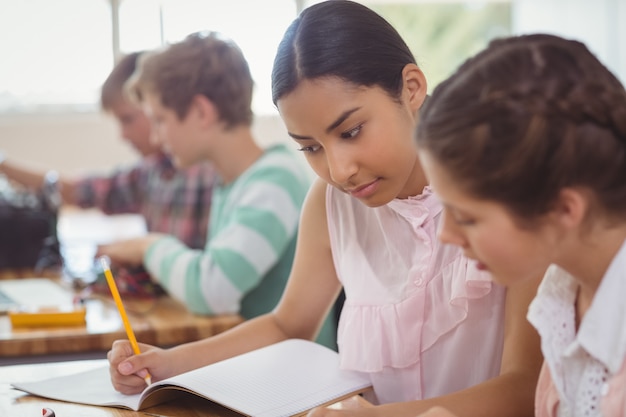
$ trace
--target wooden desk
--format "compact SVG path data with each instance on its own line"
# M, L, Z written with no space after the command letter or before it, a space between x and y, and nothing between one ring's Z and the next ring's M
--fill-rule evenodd
M35 355L74 354L90 352L104 352L110 349L113 341L127 337L119 314L113 302L100 299L93 299L86 302L87 309L86 326L13 329L7 316L0 316L0 357L4 358L3 364L11 364L6 359ZM229 315L210 317L196 316L192 314L181 304L166 295L153 302L125 302L130 321L137 338L141 342L159 346L171 346L212 336L235 326L244 320L238 315Z
M185 417L241 417L241 415L220 406L190 395L172 402L163 404L137 412L120 409L89 406L55 401L29 395L10 387L10 383L32 381L66 375L94 368L107 363L103 360L88 361L60 362L44 364L8 366L0 367L0 415L4 417L18 417L41 416L41 411L44 407L53 409L57 417L146 417L151 416L164 417L168 416ZM357 396L331 406L338 409L350 409L371 406L361 397Z
M79 358L85 358L87 352L100 354L87 356L104 358L104 352L109 350L114 340L127 337L119 314L112 300L98 299L91 299L86 302L87 308L86 326L53 328L25 329L12 329L9 319L6 315L0 317L0 365L8 365L30 361L25 358L45 355L71 354ZM138 301L124 300L131 324L139 341L145 343L161 346L171 346L208 337L224 331L242 322L242 318L237 315L206 317L192 315L182 304L165 295L156 301ZM110 218L92 211L70 211L62 212L59 224L59 234L62 245L78 248L87 247L86 256L93 258L93 253L89 253L89 245L93 246L110 240L114 237L122 238L141 233L141 225L136 224L137 218L126 216ZM17 271L0 271L0 279L41 276L60 279L61 271L49 271L36 275L27 269Z

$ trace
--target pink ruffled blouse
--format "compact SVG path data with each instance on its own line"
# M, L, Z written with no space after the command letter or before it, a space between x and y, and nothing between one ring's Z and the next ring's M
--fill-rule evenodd
M505 289L491 281L489 275L476 269L474 263L465 258L457 247L442 244L436 237L437 225L443 208L428 186L421 195L406 199L396 199L384 206L371 208L329 185L326 196L328 224L335 268L346 293L346 300L339 323L338 340L341 368L370 374L376 397L375 402L384 403L422 399L447 394L479 383L499 374L502 353Z

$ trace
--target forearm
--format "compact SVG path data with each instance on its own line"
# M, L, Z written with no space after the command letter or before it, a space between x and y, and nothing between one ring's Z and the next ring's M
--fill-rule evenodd
M292 337L280 326L278 317L273 313L268 314L249 320L227 331L206 339L181 345L170 349L168 356L177 372L183 372L213 363L275 343Z
M12 181L16 182L25 187L32 189L40 189L44 181L45 171L32 170L21 166L6 158L0 165L0 172Z
M532 417L534 413L534 399L537 375L532 372L520 372L504 374L472 387L449 395L419 401L396 403L376 407L370 410L364 410L363 416L376 416L413 417L428 410L434 406L442 406L460 417Z
M39 190L43 185L47 171L40 171L35 169L31 169L20 165L6 158L4 161L0 163L0 172L12 181L32 190ZM64 203L73 204L73 198L75 187L75 181L64 178L59 178L58 184Z
M182 302L194 313L205 315L224 314L240 312L242 299L251 291L261 285L266 274L275 266L279 259L277 253L267 250L270 244L259 247L252 244L254 240L250 236L230 234L226 238L223 233L209 240L203 251L190 249L177 239L171 238L161 239L149 247L144 258L144 264L151 275L175 298ZM267 305L263 312L268 311L272 306ZM280 287L274 289L280 292Z
M227 291L220 291L220 285L203 285L208 280L213 280L217 278L215 273L211 273L213 263L207 247L204 252L188 248L176 238L169 236L153 242L146 250L143 260L145 267L153 278L162 285L171 296L185 304L188 309L196 314L209 315L224 313L232 313L238 311L238 307L228 311L221 309L221 305L231 303L226 298L231 298ZM209 287L213 290L208 296L203 291L203 287ZM211 297L215 298L218 302L212 303Z

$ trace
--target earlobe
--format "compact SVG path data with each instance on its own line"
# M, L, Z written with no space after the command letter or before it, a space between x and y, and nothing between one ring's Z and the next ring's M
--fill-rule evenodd
M417 112L423 103L427 94L427 82L423 73L417 65L409 62L403 69L402 75L404 80L403 91L403 95L405 93L412 111Z

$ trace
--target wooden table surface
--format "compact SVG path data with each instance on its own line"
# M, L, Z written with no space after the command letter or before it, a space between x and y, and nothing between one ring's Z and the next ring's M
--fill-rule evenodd
M94 360L90 361L56 362L52 363L9 366L0 367L0 417L33 417L42 415L42 408L49 408L53 410L57 417L144 417L152 416L163 417L241 417L241 415L218 405L189 394L174 401L149 408L138 412L115 408L90 406L56 401L30 395L11 388L11 383L22 382L27 382L71 374L101 366L107 362L103 360ZM340 409L367 407L372 406L359 396L355 396L330 407Z
M122 321L114 303L110 297L100 297L86 300L87 313L85 326L13 329L7 315L0 315L0 364L8 365L27 361L11 361L11 358L25 357L41 355L80 354L87 352L105 352L109 350L114 340L126 338ZM138 341L159 346L169 346L205 338L226 330L244 321L239 315L209 316L197 316L189 312L184 305L165 295L155 300L141 300L123 299L132 326ZM94 259L89 247L118 238L130 237L141 233L143 227L137 224L137 218L130 216L107 216L89 211L68 210L62 213L59 223L59 233L62 245L77 248L87 260L78 259L79 262L89 264L89 258ZM31 270L0 271L0 279L35 277L43 277L55 279L72 291L70 282L61 278L61 270L44 271L36 274Z
M127 338L119 313L111 299L90 299L85 302L87 308L86 325L82 326L27 328L12 328L8 315L0 316L0 357L13 357L35 355L47 355L107 351L115 340ZM159 346L169 346L205 338L222 332L242 322L242 318L237 315L228 315L209 317L193 315L180 303L167 296L150 301L124 301L130 321L138 341Z

